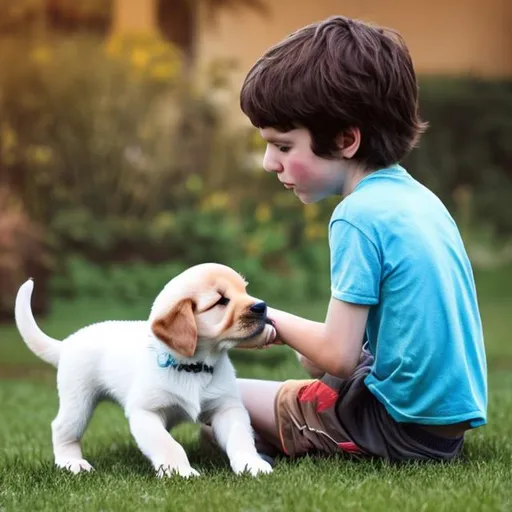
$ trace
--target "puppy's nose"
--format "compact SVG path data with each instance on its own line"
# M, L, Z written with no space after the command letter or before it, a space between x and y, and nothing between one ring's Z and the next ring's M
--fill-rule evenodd
M265 315L267 310L267 306L265 302L257 302L250 307L250 311L260 316L264 316Z

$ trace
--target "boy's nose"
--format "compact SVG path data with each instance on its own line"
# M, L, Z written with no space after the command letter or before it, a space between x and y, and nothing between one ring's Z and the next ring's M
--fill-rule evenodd
M267 149L264 156L263 161L263 168L268 172L273 172L277 173L282 172L283 168L279 161L278 161L269 154L269 150Z

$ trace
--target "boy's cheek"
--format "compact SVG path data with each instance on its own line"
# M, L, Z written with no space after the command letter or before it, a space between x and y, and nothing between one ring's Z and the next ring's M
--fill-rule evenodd
M293 160L288 163L288 173L294 184L298 184L296 183L302 181L309 176L309 171L308 166L297 160Z

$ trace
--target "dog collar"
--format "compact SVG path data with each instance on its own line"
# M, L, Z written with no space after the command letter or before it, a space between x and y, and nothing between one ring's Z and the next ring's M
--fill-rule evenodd
M158 366L162 368L167 368L169 367L179 371L177 372L184 371L188 373L198 373L203 372L213 374L214 367L206 364L200 361L195 363L181 363L169 353L165 352L160 352L162 353L157 354L157 362Z

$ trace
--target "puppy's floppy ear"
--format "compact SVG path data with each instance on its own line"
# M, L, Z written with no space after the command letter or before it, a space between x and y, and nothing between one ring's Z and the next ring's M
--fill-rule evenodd
M172 349L186 357L190 357L194 355L197 344L197 329L193 311L193 303L191 299L182 299L164 316L156 319L151 326L153 332L155 336L165 343Z

